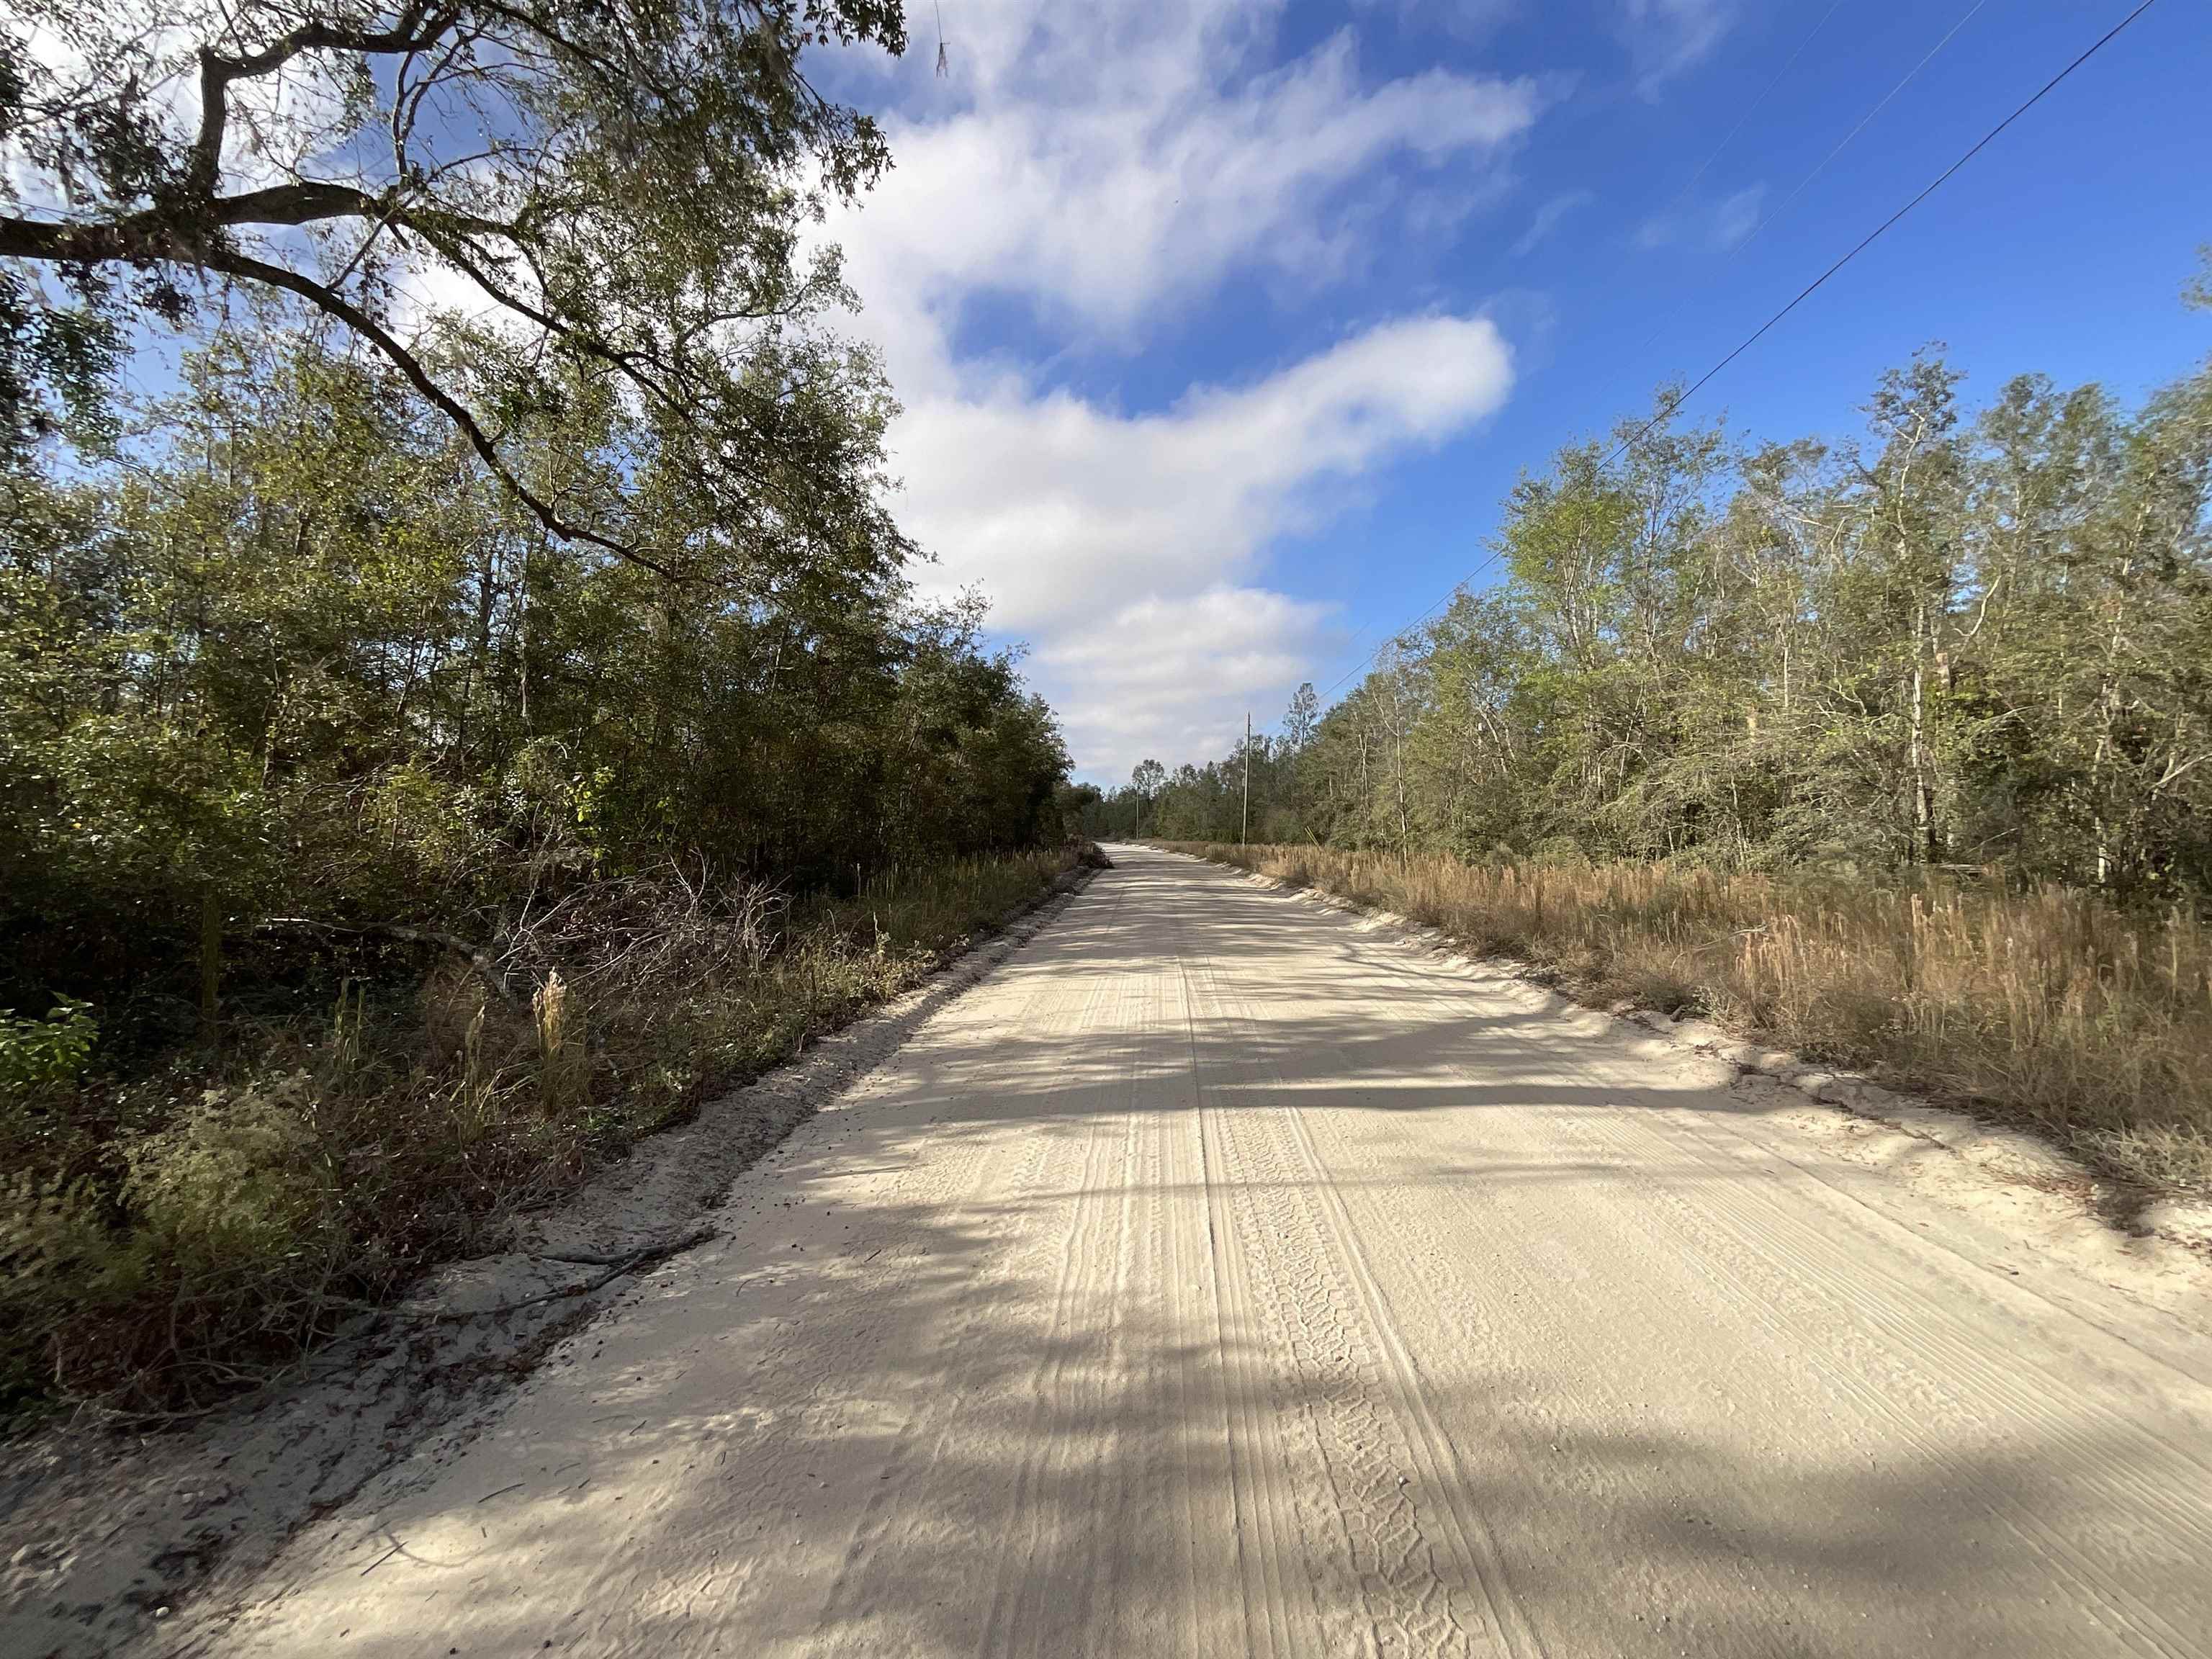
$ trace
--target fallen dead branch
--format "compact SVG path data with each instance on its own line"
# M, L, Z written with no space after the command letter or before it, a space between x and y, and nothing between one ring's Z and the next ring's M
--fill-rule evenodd
M433 1316L441 1322L507 1314L550 1302L579 1297L595 1291L624 1275L668 1259L719 1237L715 1229L704 1227L692 1230L675 1238L637 1249L609 1262L603 1272L580 1283L484 1309L441 1311ZM538 1259L591 1263L593 1258L548 1255Z
M338 924L307 917L270 917L260 924L264 928L299 930L331 935L385 938L404 943L428 945L445 950L468 963L477 977L504 1003L517 1004L520 999L488 948L442 931L390 923Z

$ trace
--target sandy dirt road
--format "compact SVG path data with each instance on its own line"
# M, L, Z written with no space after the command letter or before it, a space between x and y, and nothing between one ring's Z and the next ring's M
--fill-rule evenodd
M1729 1087L1720 1068L1228 872L1126 848L1119 867L874 1074L741 1180L719 1219L727 1236L666 1267L533 1377L465 1447L386 1480L308 1532L212 1645L231 1654L979 1655L2172 1655L2212 1653L2212 1352L2191 1291L2145 1296L2022 1234L2021 1212L1942 1199L1802 1098Z

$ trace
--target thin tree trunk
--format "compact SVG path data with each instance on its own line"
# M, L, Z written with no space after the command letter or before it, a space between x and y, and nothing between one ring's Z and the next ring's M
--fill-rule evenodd
M1937 863L1940 843L1930 760L1926 738L1926 655L1927 624L1926 603L1923 597L1916 609L1913 664L1909 718L1909 748L1916 859L1926 865Z
M220 896L212 882L203 889L200 921L199 1012L202 1036L211 1047L216 1041L223 917Z

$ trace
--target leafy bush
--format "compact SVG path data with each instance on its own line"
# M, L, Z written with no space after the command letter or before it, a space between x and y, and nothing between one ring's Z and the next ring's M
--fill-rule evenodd
M69 1177L24 1170L0 1179L0 1414L41 1398L58 1382L51 1345L59 1331L74 1321L93 1318L130 1300L144 1284L147 1252L142 1244L118 1235L110 1224L109 1208L94 1180L85 1176Z
M17 1018L10 1010L0 1009L0 1093L15 1093L64 1087L73 1083L88 1062L99 1034L88 1003L64 998L58 1000L43 1021Z
M282 1282L326 1283L334 1270L337 1232L335 1174L312 1125L316 1085L305 1072L297 1072L229 1090L210 1090L167 1128L127 1148L122 1198L137 1231L186 1296L221 1295L229 1285L249 1285L268 1292Z

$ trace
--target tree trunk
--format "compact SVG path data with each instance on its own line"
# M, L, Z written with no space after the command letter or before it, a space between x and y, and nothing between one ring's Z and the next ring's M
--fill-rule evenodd
M1940 843L1931 763L1926 737L1926 645L1928 632L1926 603L1923 598L1916 610L1913 662L1909 719L1909 752L1911 782L1915 860L1930 866L1938 861Z
M221 899L215 886L211 884L203 890L200 921L200 1024L203 1039L211 1046L216 1042L223 917Z

